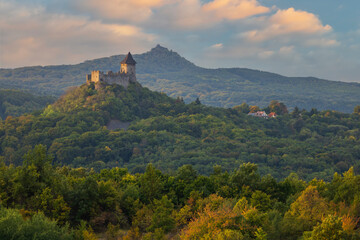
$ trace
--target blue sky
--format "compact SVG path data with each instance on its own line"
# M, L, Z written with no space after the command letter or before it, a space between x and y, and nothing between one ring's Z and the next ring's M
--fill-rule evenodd
M125 53L129 51L133 53L142 53L147 51L158 43L177 52L197 65L204 67L243 67L273 72L289 76L313 76L333 80L355 82L360 82L360 1L356 0L341 1L337 0L222 0L89 0L0 0L0 67L5 68L39 65L68 64L78 63L85 60Z

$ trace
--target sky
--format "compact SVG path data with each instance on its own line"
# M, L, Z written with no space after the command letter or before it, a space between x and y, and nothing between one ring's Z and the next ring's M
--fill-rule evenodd
M351 82L360 82L360 0L199 0L0 0L0 68L11 68L40 65L75 64L87 60L132 52L136 54L145 52L159 44L175 51L198 66L210 68L227 67L241 67L273 72L288 76L312 76L331 80Z

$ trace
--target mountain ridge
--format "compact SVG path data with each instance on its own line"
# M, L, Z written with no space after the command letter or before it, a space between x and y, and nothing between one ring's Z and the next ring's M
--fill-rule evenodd
M296 106L307 109L316 108L323 110L329 109L344 112L352 112L353 108L360 103L360 84L326 80L313 77L288 77L269 72L244 68L224 68L210 69L197 66L175 52L164 47L158 45L147 52L142 54L134 54L134 58L138 62L137 67L138 82L154 91L164 92L173 97L182 97L188 103L198 98L205 104L222 107L231 107L246 102L251 105L265 106L272 100L278 100L285 103L291 109ZM90 60L74 65L60 65L27 67L14 69L0 69L0 81L4 88L11 88L29 90L44 95L61 95L69 87L83 84L85 80L85 75L93 70L110 71L118 71L120 62L125 55L116 55L112 56Z

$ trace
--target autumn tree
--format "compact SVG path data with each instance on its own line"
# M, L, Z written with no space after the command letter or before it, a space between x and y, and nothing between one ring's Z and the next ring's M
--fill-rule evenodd
M288 112L287 108L284 103L274 100L272 101L271 101L268 107L270 112L274 112L279 115L287 114Z
M360 114L360 105L358 105L354 107L354 113L356 114Z
M291 204L290 209L286 213L283 220L283 224L284 238L288 239L295 238L295 236L299 236L305 231L310 231L316 225L322 221L323 217L329 213L329 209L327 201L323 198L322 198L317 190L316 186L311 186L311 185L306 188L296 200L295 202Z

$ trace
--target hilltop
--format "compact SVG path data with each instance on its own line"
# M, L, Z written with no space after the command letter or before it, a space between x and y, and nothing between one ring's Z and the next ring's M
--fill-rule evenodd
M193 101L198 97L205 104L222 107L232 107L245 102L251 105L258 105L263 108L272 100L277 100L283 102L291 109L296 106L307 109L316 108L320 110L334 110L351 113L360 100L360 84L331 81L309 77L287 77L272 73L242 68L231 68L209 69L198 67L175 52L159 45L144 54L135 54L134 57L138 63L137 68L138 81L144 86L156 91L167 93L171 97L183 97L186 103ZM44 66L28 67L13 69L0 69L0 82L4 88L10 88L30 90L39 94L48 95L61 95L69 87L83 84L85 80L85 75L95 69L106 72L110 70L115 72L119 70L119 63L126 55L118 55L87 61L74 65Z

